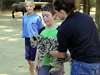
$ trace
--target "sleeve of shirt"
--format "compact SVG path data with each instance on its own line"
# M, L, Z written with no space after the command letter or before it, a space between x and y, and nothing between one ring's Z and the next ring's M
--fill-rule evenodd
M64 33L60 31L58 31L57 37L59 45L58 47L58 51L62 52L66 52L67 48L67 44L66 39L64 36Z
M69 44L68 45L69 39L71 36L71 32L69 26L68 28L64 26L59 28L58 29L57 37L59 45L58 47L58 51L61 52L66 52Z
M39 30L44 27L42 21L41 17L39 15L38 21L37 19L38 28Z

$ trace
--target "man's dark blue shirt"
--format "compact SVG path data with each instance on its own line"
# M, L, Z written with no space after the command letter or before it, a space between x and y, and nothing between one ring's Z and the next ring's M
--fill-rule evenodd
M92 63L93 62L100 62L100 43L97 31L96 26L92 18L88 15L83 13L77 12L73 12L73 13L69 15L66 19L61 25L60 27L59 25L58 32L58 36L57 34L59 45L58 50L61 52L66 52L67 50L68 48L71 53L71 55L72 59L80 61Z

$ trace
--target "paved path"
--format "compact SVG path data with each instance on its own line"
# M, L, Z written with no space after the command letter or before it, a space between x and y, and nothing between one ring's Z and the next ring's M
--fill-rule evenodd
M27 62L24 60L24 41L21 37L21 18L12 19L11 16L11 14L8 14L8 15L4 13L2 15L0 12L0 75L29 75ZM66 67L67 70L66 71L67 74L65 75L69 75L69 65L67 69Z

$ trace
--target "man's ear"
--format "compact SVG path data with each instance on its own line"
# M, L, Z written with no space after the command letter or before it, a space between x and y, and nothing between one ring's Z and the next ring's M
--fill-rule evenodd
M54 20L55 19L59 18L57 17L58 13L58 11L54 11L53 16Z
M54 14L53 17L55 19L57 19L57 14Z

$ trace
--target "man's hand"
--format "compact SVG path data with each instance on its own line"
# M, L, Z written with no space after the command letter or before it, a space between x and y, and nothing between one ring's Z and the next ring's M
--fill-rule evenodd
M56 50L57 51L50 51L49 54L55 57L60 58L65 58L65 53L64 52L60 52Z

